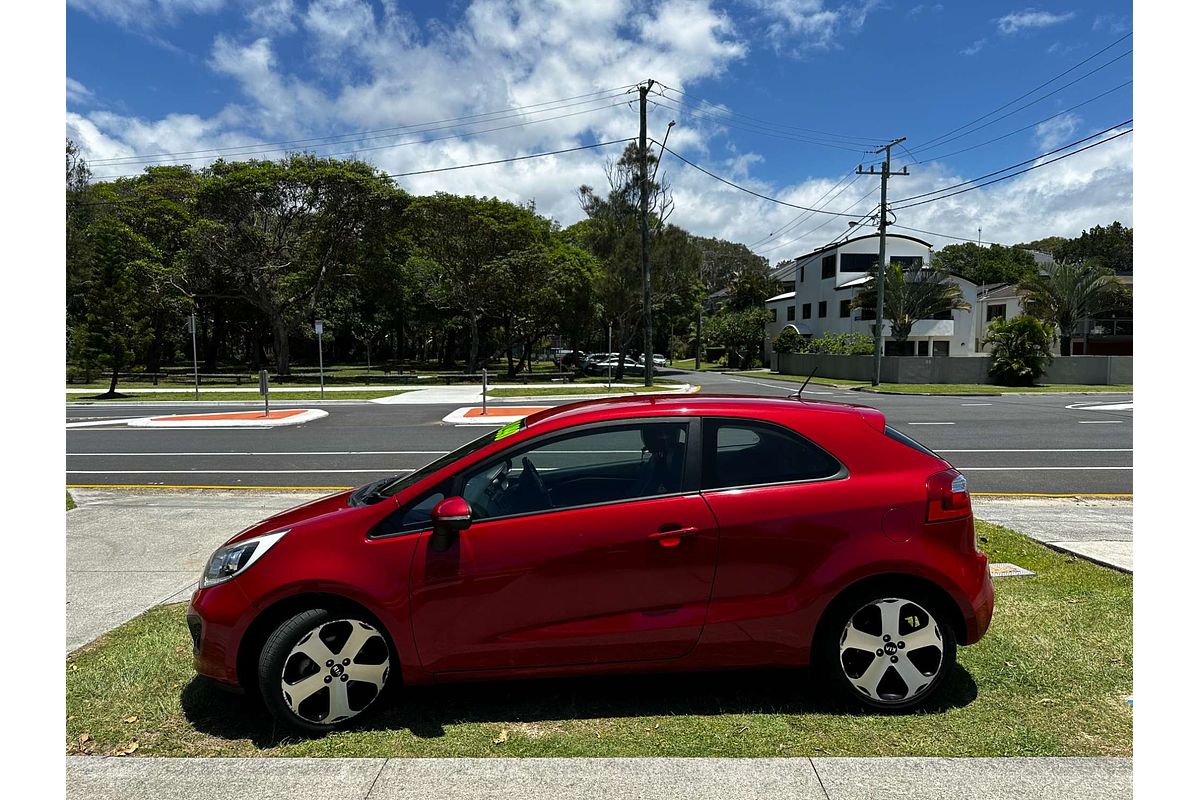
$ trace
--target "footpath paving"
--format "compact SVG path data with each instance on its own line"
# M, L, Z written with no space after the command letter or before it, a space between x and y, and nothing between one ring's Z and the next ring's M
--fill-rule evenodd
M1019 531L1052 547L1125 572L1133 573L1133 501L1126 499L1009 497L986 497L972 496L972 506L977 518Z
M772 759L664 758L584 759L352 759L330 758L233 759L225 758L167 759L109 758L66 756L67 797L91 800L173 800L187 798L254 800L283 797L335 797L347 800L590 800L597 798L664 800L878 800L902 797L911 800L1024 800L1033 796L1066 800L1101 800L1132 797L1132 760L1127 758L796 758Z

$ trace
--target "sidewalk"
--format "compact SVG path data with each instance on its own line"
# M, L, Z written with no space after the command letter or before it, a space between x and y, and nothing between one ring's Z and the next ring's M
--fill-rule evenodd
M1132 500L1085 498L990 497L972 496L972 507L977 518L1012 529L1044 543L1051 547L1124 572L1133 573L1133 504Z
M274 759L170 759L67 756L66 761L66 797L93 800L171 800L202 797L208 800L296 797L335 797L345 800L444 800L593 800L597 798L640 798L659 800L880 800L901 797L911 800L1022 800L1032 797L1079 800L1132 797L1132 758L842 758L720 759L716 758L524 759L397 759L284 758Z

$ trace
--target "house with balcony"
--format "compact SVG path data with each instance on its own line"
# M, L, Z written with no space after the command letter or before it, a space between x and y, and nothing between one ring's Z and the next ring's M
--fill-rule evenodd
M785 327L792 326L804 338L817 338L826 333L860 332L873 337L875 316L874 309L851 309L851 302L867 282L878 261L879 239L878 234L857 237L778 264L772 272L785 290L765 303L771 316L766 326L767 356L772 357L771 342ZM963 278L950 276L961 288L970 308L949 311L916 323L905 345L903 354L922 356L967 356L978 354L976 312L977 285ZM926 241L906 235L887 234L887 260L908 267L930 268L933 247ZM898 343L889 340L892 325L884 320L885 355L899 355Z

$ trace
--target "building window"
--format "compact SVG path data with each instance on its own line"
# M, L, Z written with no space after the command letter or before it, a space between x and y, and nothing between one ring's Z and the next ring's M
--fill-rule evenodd
M864 308L860 309L859 321L872 321L876 319L876 310L873 308Z
M804 283L804 274L805 266L801 265L799 268L799 272L798 283Z
M995 319L1004 320L1006 319L1006 306L1003 304L987 305L986 319L989 323Z
M794 305L788 305L787 308L787 321L795 321L795 314L796 310Z
M929 356L929 344L927 340L918 341L917 356Z
M924 259L919 256L901 256L899 257L889 257L888 262L898 264L904 269L916 269L924 266Z
M827 315L827 301L820 301L818 304L818 318L825 318Z
M795 291L795 281L789 281L787 282L783 282L781 286L782 293L791 293Z
M936 340L932 342L932 355L936 357L939 356L949 356L949 348L950 342L947 340Z
M770 308L771 318L771 322L774 323L778 321L778 308Z
M938 320L953 320L952 310L947 309L929 316L925 319Z
M805 303L802 307L802 319L811 319L812 313L812 307L811 303Z
M822 279L833 278L836 274L836 269L837 257L835 253L822 258Z
M839 313L841 318L849 318L851 315L851 300L840 300Z
M842 273L862 273L874 270L878 260L878 254L861 254L843 253L841 256L841 264L840 269Z

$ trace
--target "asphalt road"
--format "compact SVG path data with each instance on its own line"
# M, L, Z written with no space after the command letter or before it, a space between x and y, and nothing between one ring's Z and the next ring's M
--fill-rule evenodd
M363 401L272 403L325 408L330 416L308 424L270 429L153 429L125 427L120 421L129 417L219 410L203 404L67 406L67 423L99 423L67 429L67 484L72 485L135 485L277 487L343 487L360 485L387 474L411 470L491 429L447 426L440 422L453 405L384 405ZM968 476L972 490L978 493L1132 493L1132 396L1127 394L943 397L880 395L809 385L805 397L874 406L885 412L889 423L943 455ZM701 385L703 392L782 396L794 393L799 384L717 373L682 373L669 376Z

